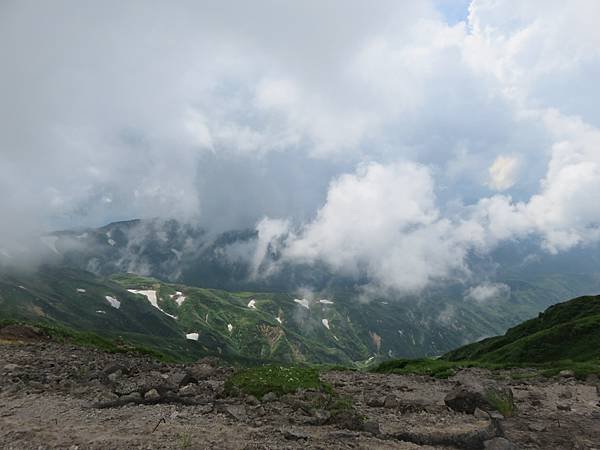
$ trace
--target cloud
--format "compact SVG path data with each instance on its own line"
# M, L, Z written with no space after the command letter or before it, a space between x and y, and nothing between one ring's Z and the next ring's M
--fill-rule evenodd
M297 235L293 234L286 240L283 259L312 263L321 259L336 271L352 276L365 275L382 287L392 288L406 292L417 291L432 282L461 276L468 272L464 259L470 245L466 231L468 224L454 223L441 216L436 204L432 174L426 167L407 161L384 166L376 163L361 165L355 173L341 176L330 185L325 204L319 210L315 219L303 227Z
M259 243L253 254L256 274L273 268L263 267L264 255L274 248L290 261L323 261L342 274L367 273L379 286L414 291L444 279L461 279L470 275L465 256L470 252L487 252L502 241L538 236L546 250L554 253L598 241L600 219L594 193L600 189L600 96L596 78L600 65L600 32L594 20L600 4L591 0L510 2L476 0L460 12L443 6L443 2L336 2L306 1L291 5L268 0L211 2L81 2L61 0L49 4L25 1L0 4L0 51L4 56L0 86L0 200L0 248L5 248L49 229L103 224L111 220L138 217L173 217L219 231L258 225Z
M511 291L510 286L502 283L484 283L479 285L469 288L465 294L465 299L474 301L478 303L484 303L493 300L504 300L509 298Z
M499 155L489 169L489 177L490 175L489 185L493 190L502 191L509 189L515 184L518 172L518 159L515 157Z

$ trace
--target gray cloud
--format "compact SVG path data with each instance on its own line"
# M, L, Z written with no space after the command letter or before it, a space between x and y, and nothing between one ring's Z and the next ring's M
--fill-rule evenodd
M557 252L598 240L600 220L592 193L600 187L597 72L600 62L600 34L592 19L597 2L531 2L515 7L514 2L475 0L463 14L438 2L353 1L229 2L8 1L0 4L0 53L4 55L0 77L0 212L0 247L7 250L29 235L55 228L97 225L116 219L159 216L199 222L217 230L253 226L267 216L258 229L279 240L269 223L287 223L285 257L311 261L320 260L345 273L365 271L381 285L417 289L437 279L468 276L463 256L472 250L487 251L502 240L539 235L546 251ZM260 267L260 245L253 258Z

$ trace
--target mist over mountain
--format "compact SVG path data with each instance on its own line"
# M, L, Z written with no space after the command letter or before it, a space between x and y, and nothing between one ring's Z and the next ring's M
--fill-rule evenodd
M62 0L48 4L26 1L0 4L0 51L5 56L0 78L0 226L0 272L17 276L67 268L106 278L125 272L191 287L286 294L301 299L333 296L366 311L378 302L390 302L436 324L427 336L455 327L452 343L499 332L558 301L598 291L600 215L596 197L600 189L600 101L596 78L600 67L600 34L593 18L600 13L598 2L535 1L520 5L488 0L460 1L376 2L251 2L77 2ZM393 326L384 340L395 353L409 342L392 338ZM418 351L433 354L444 345L421 344Z

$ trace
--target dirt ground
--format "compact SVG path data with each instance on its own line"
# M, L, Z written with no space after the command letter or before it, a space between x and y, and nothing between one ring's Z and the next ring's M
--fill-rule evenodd
M44 341L23 341L5 339L0 341L0 449L11 449L352 449L477 448L600 449L600 407L597 380L578 381L569 376L552 379L539 378L516 382L508 372L490 372L482 370L466 370L447 380L435 380L428 377L372 374L348 371L331 371L321 376L338 394L352 399L352 414L341 420L332 420L328 411L306 407L320 393L306 392L260 401L252 397L229 398L222 395L223 383L233 370L209 359L190 365L165 364L144 358L105 353ZM516 416L497 420L485 414L467 414L456 412L446 406L444 398L457 384L486 380L508 387L512 390L517 408Z

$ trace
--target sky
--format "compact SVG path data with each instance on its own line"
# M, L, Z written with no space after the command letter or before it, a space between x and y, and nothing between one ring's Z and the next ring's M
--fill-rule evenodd
M596 86L600 75L600 3L594 0L466 1L323 0L191 1L52 1L5 0L0 3L0 250L8 253L33 234L55 229L94 226L131 218L169 217L201 223L214 231L255 226L259 232L258 252L277 241L286 259L311 263L321 260L344 275L364 271L381 286L415 291L438 279L457 277L470 271L465 258L471 252L486 253L504 241L535 237L544 252L556 253L597 242L600 237L600 89Z

